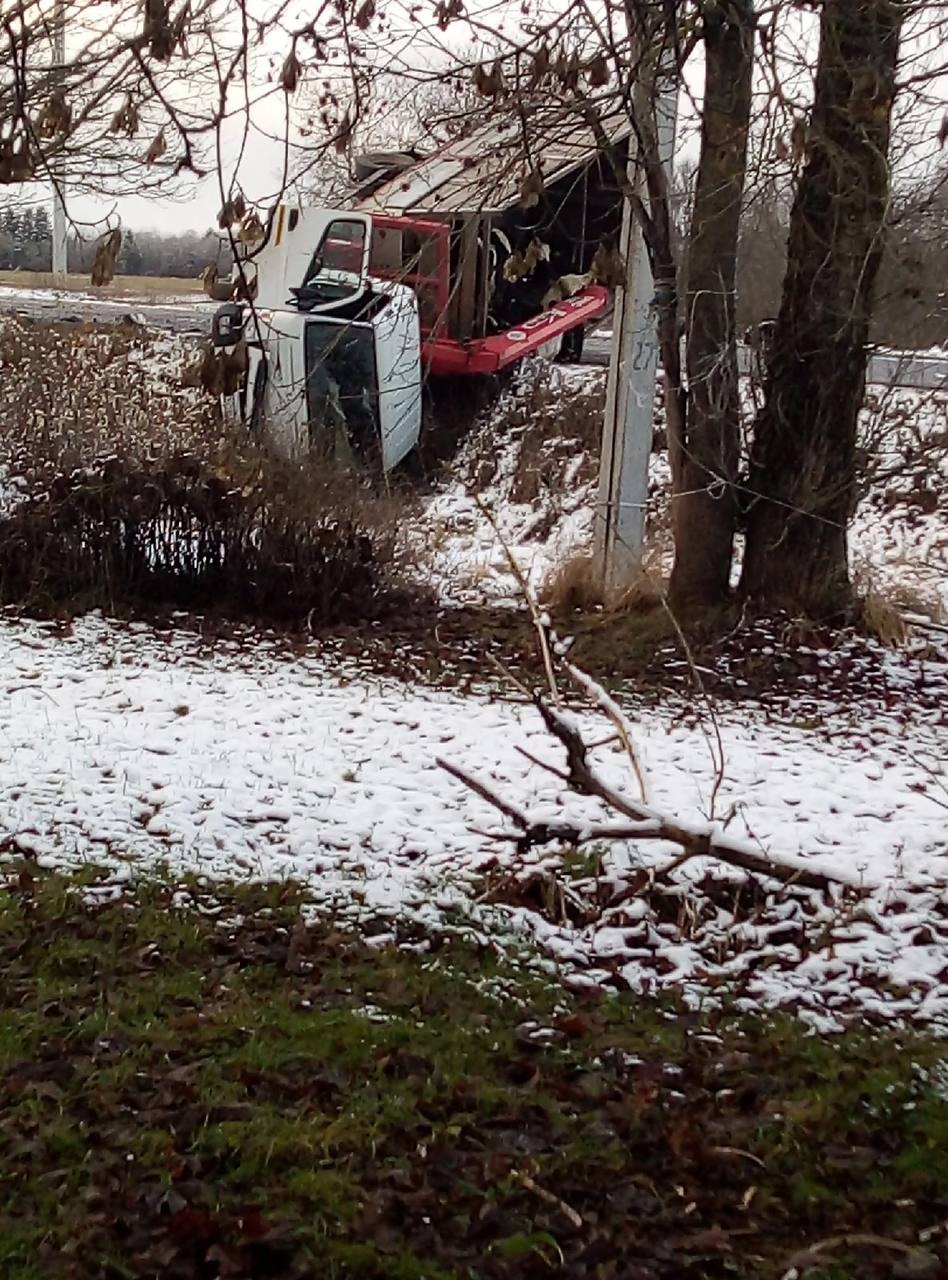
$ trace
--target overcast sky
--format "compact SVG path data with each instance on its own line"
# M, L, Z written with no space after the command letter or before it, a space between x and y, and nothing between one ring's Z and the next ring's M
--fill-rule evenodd
M215 225L222 202L219 181L216 174L196 184L182 185L172 197L125 196L115 202L74 194L69 200L69 213L87 237L98 233L93 225L116 213L126 227L172 234L193 231L202 232ZM272 203L280 190L283 174L286 99L274 80L285 50L280 33L274 33L274 47L258 49L255 56L256 100L250 114L250 129L238 177L249 200L266 206ZM457 52L458 41L470 42L471 30L458 23L446 35L432 26L413 26L410 41L402 42L402 33L396 32L378 54L392 70L409 65L433 68ZM806 81L816 55L816 24L813 14L805 13L785 19L787 64L794 62ZM700 94L703 72L700 45L686 78L686 91L681 95L679 138L689 152L694 150L695 101ZM222 139L223 170L228 177L233 174L248 118L237 103L235 116L225 124ZM519 14L519 6L503 5L498 14L495 0L474 0L472 11L497 15L496 28L502 28L511 10ZM923 56L932 56L927 41L911 42ZM293 100L296 106L307 101L305 83ZM43 199L41 191L34 188L31 199ZM406 79L406 93L412 92L412 81ZM937 46L937 33L928 33Z

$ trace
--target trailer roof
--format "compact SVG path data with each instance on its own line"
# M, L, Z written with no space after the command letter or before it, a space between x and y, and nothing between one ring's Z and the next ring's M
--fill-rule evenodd
M520 202L524 177L539 165L546 186L594 159L600 149L593 128L579 115L576 103L560 107L526 108L499 120L492 120L386 180L376 190L356 200L353 207L360 212L405 215L455 215L503 212ZM602 117L602 127L610 143L619 143L632 132L626 112L611 107Z

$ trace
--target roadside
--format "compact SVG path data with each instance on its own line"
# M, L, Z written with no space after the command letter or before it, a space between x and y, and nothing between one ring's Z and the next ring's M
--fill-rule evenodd
M0 1268L9 1280L159 1275L168 1280L333 1276L340 1280L529 1280L550 1275L675 1280L735 1276L937 1280L948 1263L943 1176L948 1154L942 1046L915 1036L853 1031L841 1037L812 1037L793 1019L690 1012L673 1004L591 990L572 996L534 970L513 972L490 946L437 935L402 951L308 917L306 894L290 883L261 889L161 879L123 890L99 883L91 866L79 880L40 877L24 862L5 870L0 909Z
M105 300L131 298L161 300L189 298L199 301L203 296L202 282L197 278L118 275L107 285L92 288L88 274L69 274L64 283L58 283L51 272L38 272L19 270L0 270L0 289L39 291L56 296L67 294L81 294Z

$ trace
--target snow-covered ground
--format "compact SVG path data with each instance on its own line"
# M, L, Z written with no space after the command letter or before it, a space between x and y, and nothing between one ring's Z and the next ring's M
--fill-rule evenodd
M454 464L449 482L426 503L421 533L435 585L444 599L458 602L521 600L520 574L538 593L558 566L590 548L593 533L597 464L591 441L601 418L605 376L600 368L549 365L531 362L473 429ZM514 573L509 560L512 554L519 572Z
M560 962L570 980L623 981L638 989L674 988L695 1002L720 994L722 981L742 1002L798 1007L822 1024L854 1013L948 1024L948 653L873 653L871 679L885 675L885 697L870 697L866 653L848 656L846 705L821 697L816 677L804 696L720 704L712 721L676 694L651 709L627 695L658 808L690 821L713 819L776 856L800 855L865 884L869 897L831 901L798 892L760 896L725 868L696 860L637 889L636 870L665 868L675 851L654 843L604 849L601 869L559 881L582 905L567 919L530 897L531 878L563 858L534 852L526 861L477 832L498 827L498 814L434 764L439 755L454 760L525 806L562 817L559 783L518 751L557 761L535 711L500 694L465 695L379 677L313 642L300 657L264 636L204 647L186 630L127 627L90 616L65 630L8 616L0 619L4 749L0 756L0 856L36 855L47 867L99 862L121 875L160 866L209 876L302 877L325 907L375 937L419 944L450 928L524 942ZM523 374L462 446L447 476L405 531L444 602L513 602L521 592L507 552L538 591L563 561L588 549L595 501L595 432L601 411L602 371L534 367ZM179 339L91 339L86 364L68 365L67 338L53 334L41 351L17 321L4 320L0 407L19 427L50 421L69 448L92 416L89 449L113 448L114 421L126 423L129 447L174 447L205 438L200 396L178 385L189 350ZM945 397L901 392L866 406L864 438L876 441L876 471L853 530L853 563L865 584L946 609L948 500ZM668 456L654 453L648 525L660 567L668 526ZM622 758L605 747L597 755L609 778L627 784ZM23 477L15 470L5 477L0 501L16 502ZM31 418L21 406L24 368L29 370ZM593 816L592 802L573 800L568 812ZM714 791L718 734L724 752L720 783ZM46 375L63 361L67 388Z
M731 980L745 1002L799 1007L822 1022L837 1014L901 1015L948 1026L948 834L944 766L948 736L944 713L907 727L899 710L862 715L858 726L829 710L817 720L769 719L751 704L717 711L724 764L714 812L732 831L779 855L804 854L819 868L839 870L872 888L867 901L834 904L813 898L761 904L737 915L720 902L703 921L674 922L643 892L610 909L637 867L662 867L674 854L669 845L619 846L604 853L605 904L594 920L564 925L522 905L489 906L480 899L500 875L545 863L539 852L524 867L507 845L495 845L476 832L498 827L498 815L434 764L442 756L462 765L529 808L563 817L559 783L518 751L558 760L532 706L371 679L315 648L303 656L286 654L277 641L204 647L186 632L113 624L93 615L67 629L9 618L0 623L4 748L0 762L0 822L7 856L35 855L43 866L107 865L121 875L162 867L214 877L300 878L310 885L322 905L380 938L422 938L447 928L536 940L578 980L624 980L637 989L675 988L697 1001ZM709 724L675 701L639 716L637 733L658 808L692 820L706 820L715 771ZM710 865L696 860L675 874L683 888L682 915L701 895L686 890ZM611 780L628 785L622 756L604 748L597 755ZM892 657L892 681L911 690L911 665ZM932 668L948 708L948 663ZM593 802L570 801L569 813L597 814ZM727 893L738 901L740 876Z
M597 464L585 424L599 412L606 374L597 368L527 368L463 445L450 482L426 506L423 535L437 585L446 598L463 601L518 598L522 588L510 566L509 553L532 588L540 593L558 566L591 548L597 491ZM862 438L876 456L868 487L850 531L851 564L860 586L948 621L948 392L893 389L869 394L861 422ZM651 456L648 525L652 566L658 573L670 568L670 475L666 451L655 451Z
M90 286L84 290L47 287L15 286L0 284L0 306L15 306L19 304L57 304L92 303L127 311L136 303L155 306L196 309L213 308L217 305L200 293L163 293L140 290L123 290L119 293L105 293ZM121 277L116 282L116 287L121 288Z

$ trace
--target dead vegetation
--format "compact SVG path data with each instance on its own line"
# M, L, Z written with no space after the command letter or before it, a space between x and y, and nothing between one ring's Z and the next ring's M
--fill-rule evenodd
M280 459L260 441L226 431L212 399L179 383L193 352L184 341L123 329L38 325L6 321L0 331L0 462L6 473L6 510L0 522L0 601L41 610L176 608L308 625L374 618L406 593L398 568L397 528L410 500L404 493L378 495L359 477L316 457L299 464Z
M9 479L41 482L53 470L67 470L115 453L145 459L211 447L223 437L214 402L197 390L181 386L183 374L194 354L190 343L170 335L159 335L134 327L55 324L3 317L0 323L0 463Z
M112 610L165 606L309 625L376 617L394 603L395 585L389 573L395 548L392 526L363 519L342 486L334 487L327 478L318 492L293 469L265 464L243 482L239 468L215 469L188 454L143 467L114 457L98 467L57 474L47 492L29 497L0 522L0 602L48 610L97 606Z
M574 385L564 382L565 374L543 361L529 362L476 428L461 460L464 478L479 492L503 482L507 500L516 504L537 504L574 493L595 480L604 400L604 382L599 379Z
M201 279L185 277L147 276L120 274L115 276L110 284L97 290L97 294L107 297L120 299L144 296L157 299L186 294L200 297L202 290ZM89 277L86 273L68 275L64 284L58 283L51 272L20 270L0 270L0 286L42 289L64 289L70 292L88 292L90 285Z

